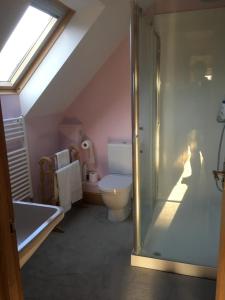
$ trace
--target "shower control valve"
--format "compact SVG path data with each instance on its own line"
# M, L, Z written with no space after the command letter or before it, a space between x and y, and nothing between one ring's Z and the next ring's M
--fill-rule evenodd
M213 173L215 180L217 181L221 179L224 181L225 173L225 171L222 171L214 170Z

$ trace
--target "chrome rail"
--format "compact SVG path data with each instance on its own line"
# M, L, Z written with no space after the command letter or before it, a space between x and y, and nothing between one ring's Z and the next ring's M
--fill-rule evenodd
M141 247L141 218L140 195L140 152L139 129L139 21L141 10L134 1L132 1L131 8L131 14L130 37L130 43L131 75L131 81L132 115L132 130L133 152L133 185L134 207L134 254L139 254Z

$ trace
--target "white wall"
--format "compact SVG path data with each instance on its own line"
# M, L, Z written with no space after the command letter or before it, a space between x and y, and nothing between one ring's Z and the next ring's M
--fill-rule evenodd
M225 9L216 9L174 14L161 15L156 18L156 28L160 35L162 48L161 57L161 80L160 115L161 119L160 144L159 199L167 200L172 191L177 194L172 196L173 200L184 201L191 200L194 206L202 203L212 205L219 202L221 195L217 192L212 174L212 170L216 168L217 153L220 134L222 125L217 123L216 119L219 103L225 97ZM188 156L187 147L190 146L191 156L189 169L177 188L173 190L179 179L183 172L185 162ZM212 80L208 81L204 76L207 72L212 73ZM224 150L221 157L224 158Z

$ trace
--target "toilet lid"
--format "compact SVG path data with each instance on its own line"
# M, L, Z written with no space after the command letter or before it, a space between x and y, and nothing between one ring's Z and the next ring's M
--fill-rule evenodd
M98 183L99 188L102 190L110 191L111 190L117 189L117 190L121 189L125 189L129 187L132 183L132 176L128 175L124 175L110 174L112 175L107 175L101 179Z

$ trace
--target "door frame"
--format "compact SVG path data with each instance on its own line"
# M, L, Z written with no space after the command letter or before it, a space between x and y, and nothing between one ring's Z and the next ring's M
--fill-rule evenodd
M139 255L141 248L141 218L140 179L140 141L139 134L140 136L139 119L139 37L139 20L141 12L141 8L137 5L135 1L131 1L131 12L130 35L130 53L131 75L131 96L132 118L132 142L133 180L133 184L134 218L134 254Z
M0 246L0 300L23 300L23 295L19 262L19 258L17 248L16 236L14 220L13 206L12 202L10 184L8 167L6 145L4 131L3 120L1 106L1 98L0 101L0 150L1 148L0 157Z
M216 300L224 300L225 298L225 186L224 184L223 191L221 209L221 217L220 234L220 238L219 255L217 271L217 275L216 294ZM225 174L223 171L223 179L224 181Z

